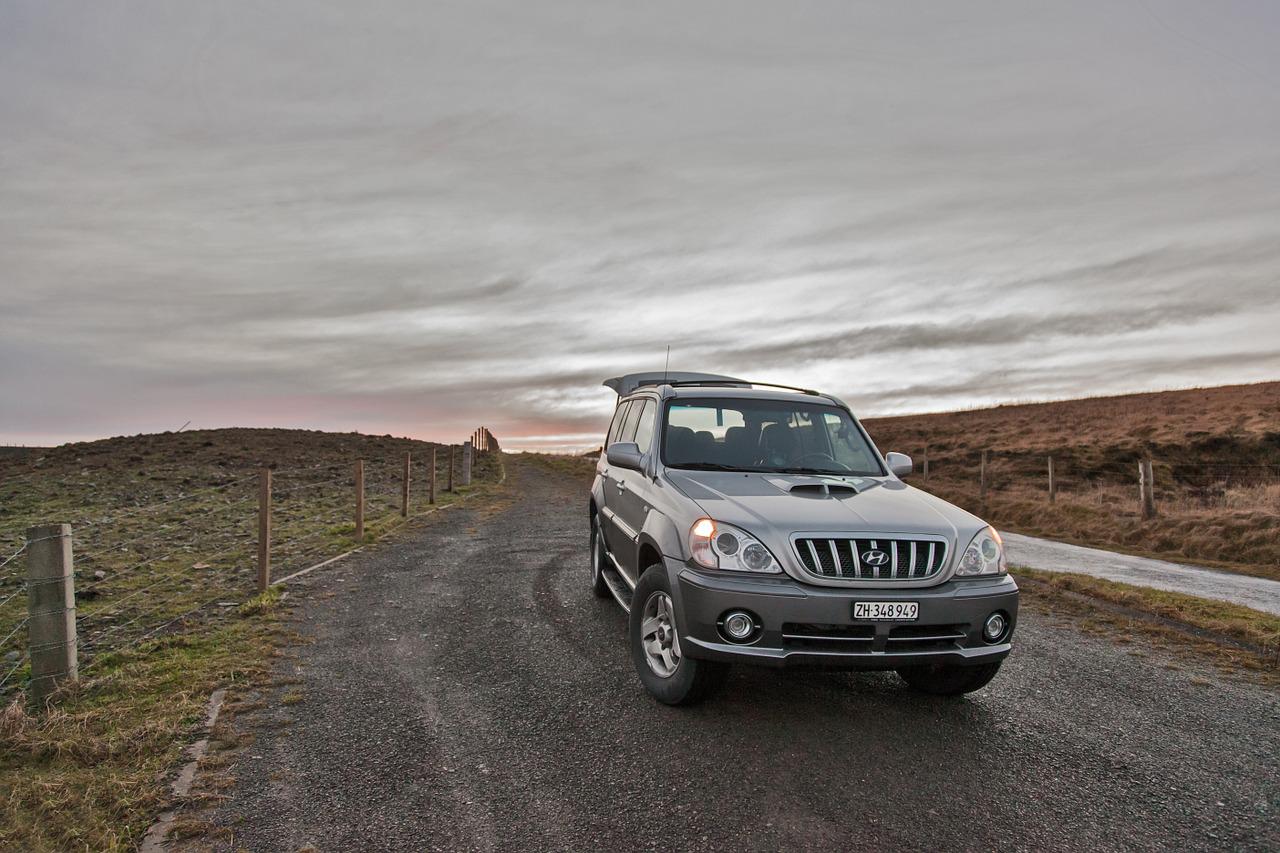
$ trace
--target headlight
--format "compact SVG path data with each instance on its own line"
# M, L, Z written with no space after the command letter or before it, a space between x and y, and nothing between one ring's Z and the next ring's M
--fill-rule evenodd
M770 573L781 573L781 568L768 549L748 533L730 525L715 522L708 518L701 518L691 527L689 535L690 552L694 561L703 567L722 570Z
M963 577L1005 574L1007 569L1002 540L995 529L988 526L977 534L968 545L961 558L955 575Z

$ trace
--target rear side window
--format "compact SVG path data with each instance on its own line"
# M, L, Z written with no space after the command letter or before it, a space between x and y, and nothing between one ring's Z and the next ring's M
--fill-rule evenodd
M618 437L627 412L632 404L628 402L619 406L616 411L608 431L605 444L606 448L610 445L618 441Z
M637 400L632 402L630 409L624 421L623 427L616 440L626 442L634 440L638 420L644 405L644 401Z
M655 423L656 407L654 401L646 401L637 423L635 441L642 452L648 452L651 446Z

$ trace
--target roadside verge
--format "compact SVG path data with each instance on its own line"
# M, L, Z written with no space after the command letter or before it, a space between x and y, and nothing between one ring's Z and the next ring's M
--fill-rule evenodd
M1109 635L1120 642L1129 642L1132 634L1139 634L1170 650L1208 657L1220 670L1272 684L1280 684L1280 617L1243 606L1154 588L1136 586L1081 574L1047 571L1015 566L1012 570L1028 604L1058 616L1070 617L1088 631Z

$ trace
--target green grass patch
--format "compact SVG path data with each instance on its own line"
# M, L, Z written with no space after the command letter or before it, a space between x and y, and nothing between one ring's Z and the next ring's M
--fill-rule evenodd
M598 456L581 456L560 454L522 453L519 458L543 469L589 482L594 477L598 461Z
M1170 629L1202 640L1218 638L1234 648L1227 653L1233 662L1273 674L1280 674L1280 617L1238 605L1179 593L1136 586L1078 574L1015 567L1012 571L1023 583L1023 590L1051 606L1065 604L1063 593L1088 597L1130 612L1147 616L1153 629ZM1192 644L1203 648L1203 643Z
M202 633L169 636L105 656L85 680L60 694L47 714L33 714L18 696L0 714L0 848L31 851L62 850L111 851L134 849L156 813L166 805L168 789L163 777L203 719L209 695L216 687L256 681L264 677L278 623L272 615L256 612L227 622Z
M162 779L203 717L209 694L219 686L234 686L266 677L272 647L279 639L283 592L278 586L256 594L257 469L272 465L272 576L278 578L391 534L405 524L400 512L403 453L414 454L410 521L432 511L426 493L431 444L390 437L280 430L219 430L115 439L60 447L14 459L0 459L0 558L19 547L29 524L71 523L82 680L58 693L48 712L33 713L22 694L27 668L18 669L0 695L0 850L133 850L156 814L164 807L168 788ZM26 616L21 557L0 574L0 638ZM501 457L483 453L476 463L468 505L500 491ZM354 460L365 459L365 535L362 543L354 537ZM438 453L436 509L459 501L463 494L444 492L447 454ZM16 631L0 652L25 652L26 631ZM0 677L12 665L0 657Z
M1280 648L1280 617L1235 604L1167 591L1131 585L1074 573L1053 572L1017 567L1014 571L1017 576L1034 578L1056 588L1088 595L1118 604L1142 610L1229 637L1262 649Z

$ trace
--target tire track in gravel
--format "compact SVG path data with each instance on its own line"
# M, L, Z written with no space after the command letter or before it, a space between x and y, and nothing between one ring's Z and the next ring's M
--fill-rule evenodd
M1040 850L1277 849L1280 703L1272 690L1225 680L1211 670L1147 647L1123 647L1031 610L1021 621L1016 651L992 685L960 702L917 696L892 675L736 668L719 698L695 709L658 706L639 688L626 647L625 618L613 602L594 599L589 589L582 483L518 457L509 458L514 502L491 515L467 511L313 579L313 590L345 588L339 597L302 599L303 631L315 641L295 650L305 701L289 711L293 726L256 728L258 740L237 763L231 799L213 813L246 849L386 850L463 849L541 850L990 849Z

